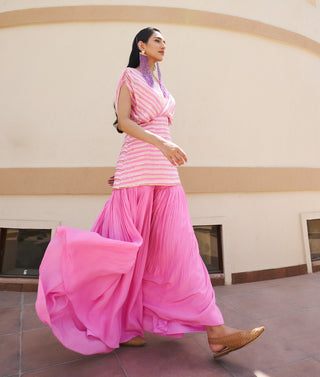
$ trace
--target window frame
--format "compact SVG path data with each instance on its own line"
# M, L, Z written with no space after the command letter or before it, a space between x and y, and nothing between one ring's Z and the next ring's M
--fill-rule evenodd
M220 225L221 227L221 243L222 251L223 269L223 273L219 275L224 275L225 285L232 285L232 262L230 249L231 233L231 223L229 218L222 216L215 216L201 217L191 216L191 221L193 226L197 226ZM209 275L212 276L218 275L220 273L210 273L209 271Z
M0 228L11 229L46 229L51 230L51 239L57 227L61 225L61 222L54 220L30 220L8 219L0 219ZM22 275L15 275L1 274L0 272L0 277L5 278L38 278L34 276ZM1 243L0 250L1 253L0 258L0 262L2 263L4 255L4 248ZM0 242L2 243L5 242L5 237L1 231L0 233Z
M305 258L307 266L307 272L312 274L313 270L313 263L311 257L311 252L308 234L308 230L307 221L310 220L315 220L320 219L320 212L312 212L310 213L301 213L300 216L301 225L302 229L302 233L304 250Z
M206 265L206 266L208 270L209 274L222 274L224 273L223 262L223 244L222 240L223 236L223 229L221 224L213 224L215 225L209 224L211 225L193 225L194 231L196 231L195 227L211 227L210 232L211 233L212 226L213 227L218 227L217 232L217 236L218 266L219 271L214 271L212 267L212 265ZM200 246L199 244L199 250L201 255L201 253Z

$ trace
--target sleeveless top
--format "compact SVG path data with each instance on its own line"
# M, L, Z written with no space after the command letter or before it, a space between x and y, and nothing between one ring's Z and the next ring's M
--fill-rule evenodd
M117 189L127 187L148 185L171 186L181 184L176 166L172 165L159 149L155 146L126 134L124 140L120 153L116 167L113 188ZM115 101L116 111L118 111L118 103L119 93L122 85L124 82L129 91L131 99L131 109L130 118L139 125L145 129L166 139L171 140L169 127L172 122L175 106L175 101L171 94L165 98L159 86L155 81L154 89L150 87L145 80L141 72L137 69L128 67L124 70L117 88Z

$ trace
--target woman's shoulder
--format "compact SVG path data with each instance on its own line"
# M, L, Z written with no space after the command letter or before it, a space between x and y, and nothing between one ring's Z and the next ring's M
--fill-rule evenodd
M130 67L126 67L126 71L127 70L133 73L139 74L140 72L141 71L137 68Z
M128 67L126 67L122 72L120 80L118 86L118 90L117 88L118 92L124 83L126 83L127 89L128 87L130 93L132 93L136 91L143 84L141 78L143 78L140 71L134 68Z
M144 83L143 77L141 73L138 69L130 67L126 67L123 72L122 75L122 81L123 79L127 82L131 83L131 85L138 86L143 85Z
M130 76L131 77L135 77L139 76L140 72L138 69L130 67L126 67L123 72L123 74L126 74Z

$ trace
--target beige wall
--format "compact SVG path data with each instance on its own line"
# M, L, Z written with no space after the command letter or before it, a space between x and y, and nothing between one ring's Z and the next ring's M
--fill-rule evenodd
M162 67L167 86L176 97L177 105L173 134L175 141L183 147L189 156L189 166L292 166L319 167L318 147L320 114L318 103L320 96L319 56L276 41L247 34L207 28L162 24L158 24L168 41L167 57ZM111 125L114 119L113 106L114 92L121 72L127 62L132 36L144 25L133 23L91 23L87 22L25 26L1 29L0 42L2 57L0 62L1 118L2 136L0 140L0 167L99 166L115 166L122 137L115 133Z
M236 1L161 1L162 12L154 24L160 28L168 41L167 57L161 66L167 86L176 98L177 104L173 133L174 140L184 148L189 158L188 167L279 167L319 167L320 75L320 30L318 1L295 0L271 1ZM151 23L147 20L140 22L111 19L107 20L108 8L104 8L105 20L76 22L24 24L24 13L15 14L21 25L1 28L1 12L32 8L69 5L78 7L70 9L72 21L77 21L76 13L89 1L13 1L0 1L0 105L1 109L0 170L5 168L60 167L115 167L122 138L112 127L114 93L119 77L127 62L131 41L138 30ZM230 283L232 273L297 265L310 263L305 254L305 236L300 219L301 213L320 212L320 191L240 193L212 193L202 194L201 186L196 193L187 195L194 224L222 223L224 228L224 250L226 282ZM60 224L89 230L108 196L93 195L6 195L0 196L0 224L49 224L52 228ZM94 5L128 5L134 14L138 15L140 6L160 6L158 1L95 1ZM175 12L174 7L206 11L202 13ZM144 12L150 11L150 19L155 20L158 13L144 7ZM208 21L214 12L217 27ZM53 11L48 7L47 17ZM289 187L282 181L282 187Z
M113 117L113 98L116 82L125 63L114 41L107 41L114 31L113 24L89 23L41 25L2 29L0 33L0 46L3 57L0 62L0 80L2 112L2 136L0 140L0 167L61 166L90 166L115 165L121 141L112 128Z

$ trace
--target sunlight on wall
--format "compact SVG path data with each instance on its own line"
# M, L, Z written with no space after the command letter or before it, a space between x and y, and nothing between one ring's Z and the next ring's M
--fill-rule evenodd
M317 5L317 4L316 0L307 0L308 2L316 7Z

